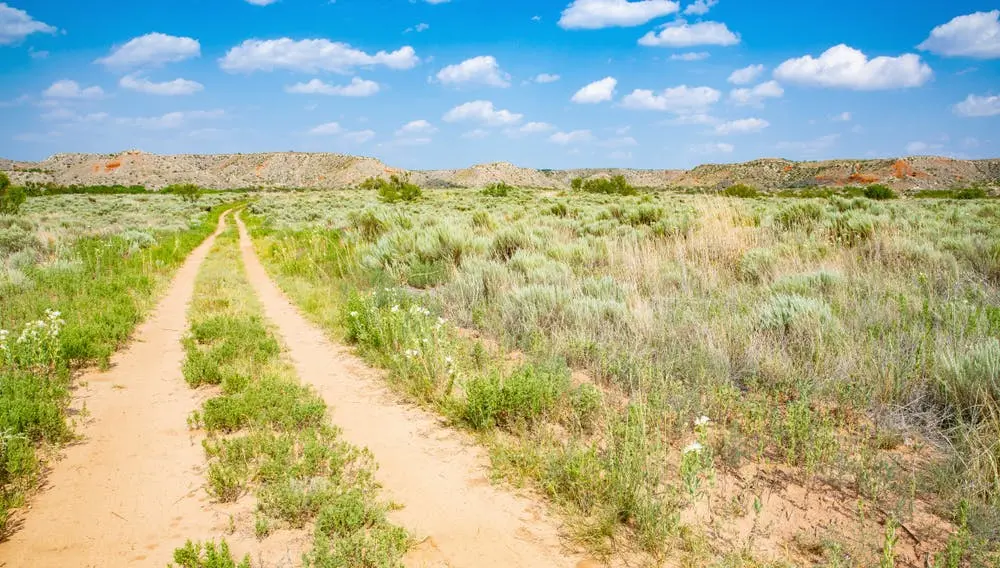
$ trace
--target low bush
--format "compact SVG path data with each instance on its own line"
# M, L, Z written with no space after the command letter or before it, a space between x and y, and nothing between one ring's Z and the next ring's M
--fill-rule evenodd
M530 366L523 366L507 377L503 377L496 373L471 379L466 385L465 420L476 429L487 429L494 426L509 428L532 424L552 411L569 391L569 374L567 369Z
M187 183L183 184L175 184L165 187L162 191L179 196L186 201L195 202L202 194L204 189L194 184Z
M746 198L756 198L760 196L759 192L756 188L743 184L735 184L728 187L722 191L722 195L727 197Z
M189 540L184 547L174 550L173 560L177 568L251 568L251 562L249 554L237 563L232 556L227 542L223 538L217 546L214 541L203 543L195 543ZM175 567L172 563L171 568Z
M874 184L866 187L864 191L864 197L875 200L883 200L896 199L898 196L892 189L885 185L881 184Z
M514 188L502 181L501 182L493 183L482 189L481 193L485 196L492 197L507 197Z
M410 183L408 177L392 174L389 180L374 177L366 179L360 186L361 189L371 189L377 192L380 200L387 203L408 202L414 201L418 199L422 196L422 190L416 184Z
M616 175L610 178L594 178L585 180L582 178L576 178L571 181L571 186L573 190L599 194L629 196L638 194L638 190L629 184L623 175Z
M26 198L25 190L21 187L12 186L8 177L5 172L0 172L0 214L4 214L13 215L18 213Z

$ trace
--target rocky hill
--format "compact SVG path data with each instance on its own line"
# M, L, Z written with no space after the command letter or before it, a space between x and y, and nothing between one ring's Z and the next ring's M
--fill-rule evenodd
M483 164L460 170L404 170L390 167L373 158L334 154L297 152L211 155L155 155L134 150L112 155L84 154L58 154L39 162L17 162L0 159L0 169L7 171L14 183L47 182L63 185L142 185L156 190L174 183L192 183L214 189L252 188L341 188L355 185L372 176L386 177L395 173L409 174L413 181L425 187L478 187L502 181L514 186L559 189L568 188L572 179L624 175L632 185L641 187L721 189L738 182L767 190L798 187L860 185L882 182L902 191L921 189L944 189L979 184L1000 185L1000 159L962 160L940 157L915 157L873 160L838 160L797 162L781 159L761 159L739 164L704 165L688 170L591 169L569 170L541 170L518 167L508 163Z

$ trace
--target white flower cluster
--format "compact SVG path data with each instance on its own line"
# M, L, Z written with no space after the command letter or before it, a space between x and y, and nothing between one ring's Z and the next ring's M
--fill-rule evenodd
M699 441L695 441L686 446L682 451L683 454L699 453L705 448Z
M23 363L51 362L55 358L58 347L58 341L60 333L65 323L59 311L48 309L45 312L45 318L26 323L12 344L10 340L12 336L10 330L0 329L0 362L11 364L17 360Z

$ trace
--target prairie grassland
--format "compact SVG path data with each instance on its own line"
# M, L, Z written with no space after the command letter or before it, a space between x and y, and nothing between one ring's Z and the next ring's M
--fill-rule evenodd
M418 201L384 204L370 191L262 195L251 207L257 249L280 284L311 317L383 368L397 388L483 436L499 477L538 488L566 513L577 539L605 555L638 550L652 559L670 558L687 565L757 566L811 563L828 566L982 566L1000 561L1000 204L987 200L751 199L653 194L630 197L512 190L501 196L472 191L430 190Z
M262 541L275 530L313 528L315 544L302 560L309 567L366 566L385 568L397 566L409 543L406 532L386 521L387 505L379 500L377 486L372 476L375 466L372 454L343 443L336 428L330 425L324 401L310 389L300 385L290 364L282 358L282 348L263 318L261 308L242 270L235 229L231 225L218 239L196 280L195 298L190 309L191 331L185 339L186 358L182 372L191 388L212 387L214 395L188 420L193 428L202 428L207 436L203 443L208 463L206 488L217 502L237 502L251 494L255 500L252 531ZM176 562L185 567L184 559L199 558L203 551L192 543L177 552ZM228 551L218 553L228 558Z
M220 211L211 201L198 205L184 204L178 198L92 202L82 195L29 199L18 217L0 215L0 541L6 533L10 508L22 506L25 493L36 485L42 470L40 447L56 445L72 439L72 429L64 412L70 396L71 369L79 365L106 364L111 354L125 341L176 267L215 227ZM124 211L119 218L114 208Z

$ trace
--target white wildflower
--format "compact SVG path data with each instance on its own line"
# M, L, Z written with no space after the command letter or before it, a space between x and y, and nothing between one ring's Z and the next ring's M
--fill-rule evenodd
M397 313L398 312L400 308L399 305L393 305L391 308L391 312L393 313Z
M355 318L357 318L359 315L357 311L351 311L350 313L350 317Z
M699 453L705 448L702 444L696 441L685 447L682 451L683 454L695 453Z
M694 420L694 427L701 427L706 426L710 424L710 420L707 416L703 415L702 416Z
M453 358L451 356L447 356L446 355L445 360L446 365L452 365L454 362Z
M439 317L437 321L437 325L439 326L443 326L446 322L447 321L445 318Z

